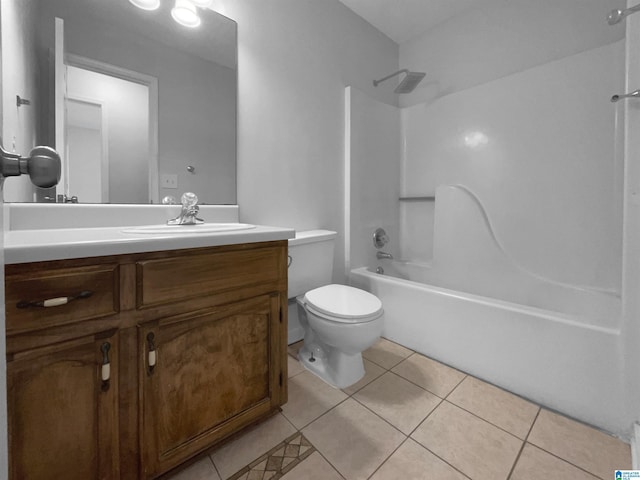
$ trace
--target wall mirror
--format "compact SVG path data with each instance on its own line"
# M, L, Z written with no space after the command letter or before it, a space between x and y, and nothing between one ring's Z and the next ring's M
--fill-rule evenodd
M0 14L2 21L2 137L6 149L24 154L37 144L54 146L63 158L62 180L56 188L44 190L31 186L27 179L16 177L5 182L4 201L67 201L74 197L81 203L157 203L170 194L179 201L183 192L192 191L206 204L236 204L237 44L237 26L235 22L209 9L197 9L202 23L195 29L177 24L170 14L175 1L161 0L161 7L153 11L141 10L125 0L2 0Z

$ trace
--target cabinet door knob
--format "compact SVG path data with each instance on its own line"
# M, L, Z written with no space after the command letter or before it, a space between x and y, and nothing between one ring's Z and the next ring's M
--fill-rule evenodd
M85 290L87 291L82 291L74 295L58 297L41 300L21 300L16 305L17 308L28 308L32 307L45 308L54 307L64 305L76 300L88 298L93 295L93 291Z
M146 338L148 345L148 366L147 370L149 375L153 374L157 361L157 353L156 348L154 342L155 336L153 332L149 332Z
M101 345L101 351L103 356L101 370L101 377L102 383L101 387L102 391L108 391L110 387L110 366L109 353L111 346L109 342L106 342Z

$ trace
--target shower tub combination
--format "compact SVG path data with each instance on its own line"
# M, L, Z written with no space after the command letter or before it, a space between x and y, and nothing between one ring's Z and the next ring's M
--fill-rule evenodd
M430 265L383 260L384 274L375 273L375 268L363 267L351 270L350 283L373 293L382 300L385 311L384 337L541 404L612 431L619 431L625 427L617 424L615 412L622 380L618 345L619 341L620 297L609 292L567 285L541 277L519 266L505 251L496 238L486 213L477 198L463 186L441 186L436 193L434 256ZM455 207L455 216L446 214Z

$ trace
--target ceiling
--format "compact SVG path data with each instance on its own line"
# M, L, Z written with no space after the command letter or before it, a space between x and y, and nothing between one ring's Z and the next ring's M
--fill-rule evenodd
M436 25L454 16L464 10L481 3L484 0L339 0L346 6L360 16L397 43L401 44L422 34Z

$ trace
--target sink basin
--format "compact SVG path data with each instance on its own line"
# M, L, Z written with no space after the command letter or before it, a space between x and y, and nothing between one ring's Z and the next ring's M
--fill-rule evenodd
M195 225L169 225L165 224L134 227L125 228L121 232L131 234L195 234L208 233L225 232L239 230L253 229L256 225L240 223L207 223Z

